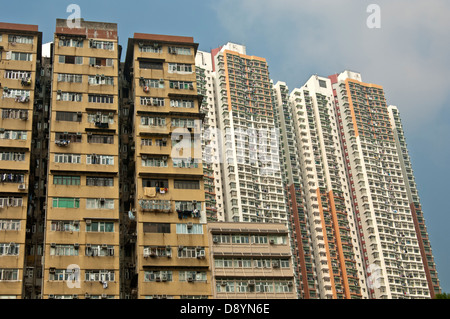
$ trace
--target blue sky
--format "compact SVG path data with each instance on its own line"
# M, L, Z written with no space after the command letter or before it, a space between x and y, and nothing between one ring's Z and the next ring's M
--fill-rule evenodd
M126 49L127 40L135 32L174 35L193 36L200 50L208 51L229 41L246 45L248 54L265 57L268 61L272 80L286 82L290 89L302 86L312 74L326 76L348 69L361 73L363 81L379 84L384 87L388 103L399 107L421 201L442 287L445 292L450 292L450 264L448 227L450 223L450 210L444 200L448 196L450 175L450 123L450 82L447 77L450 70L450 43L447 38L450 33L450 2L446 0L370 0L187 0L106 1L102 0L79 1L49 0L32 1L22 0L19 5L12 1L2 3L0 18L2 22L37 24L43 33L44 43L52 40L56 18L67 18L71 14L65 11L69 4L74 3L80 6L82 19L118 23L120 44ZM376 3L381 11L381 29L369 29L365 22L370 14L366 10L370 3Z

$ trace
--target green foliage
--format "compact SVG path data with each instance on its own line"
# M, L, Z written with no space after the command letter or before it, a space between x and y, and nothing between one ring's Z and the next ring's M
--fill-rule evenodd
M445 293L437 294L436 294L434 299L450 299L450 294L448 294L444 292Z

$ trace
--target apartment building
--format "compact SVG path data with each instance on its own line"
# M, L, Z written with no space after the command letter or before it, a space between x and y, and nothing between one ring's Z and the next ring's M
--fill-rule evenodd
M221 135L217 128L217 120L215 104L215 90L214 86L215 78L215 74L213 71L211 53L201 51L197 51L195 63L197 76L197 88L198 94L203 96L200 111L205 114L202 130L202 139L201 137L202 146L204 178L206 214L208 221L224 221L225 217L222 191L222 180L220 166L220 143L219 139Z
M0 106L2 114L0 120L0 150L1 154L0 169L1 178L0 193L0 298L22 298L24 291L23 277L33 276L35 269L25 267L26 257L26 235L32 230L27 228L27 214L32 207L29 198L34 185L30 183L33 121L33 112L35 101L35 85L40 69L42 33L38 31L38 26L21 24L0 23L0 83L2 94L0 101Z
M125 76L130 83L130 99L133 104L133 136L135 170L134 175L134 202L130 210L135 216L136 221L135 266L137 277L136 298L211 298L211 275L209 267L209 250L206 229L206 214L201 141L201 126L203 115L199 110L203 96L198 94L195 58L198 46L191 37L135 33L133 38L129 38L124 69Z
M228 222L209 222L208 227L208 238L211 249L211 260L214 277L213 281L214 287L214 298L219 299L297 299L297 294L294 284L293 268L289 240L288 228L281 223Z
M308 267L311 273L306 276L306 286L317 287L319 298L332 299L350 299L367 297L367 290L365 286L364 273L356 230L356 224L353 218L350 196L348 189L334 108L334 102L330 79L312 75L309 80L299 89L295 88L292 92L288 101L284 101L284 107L292 110L288 113L280 109L286 116L281 120L286 123L282 126L287 132L282 135L292 138L285 146L283 153L289 154L288 173L295 169L295 175L301 178L301 192L304 199L304 211L307 222L297 226L299 231L308 235L305 229L309 228L311 237L311 246L301 247L309 260ZM300 220L296 219L293 225L300 224ZM298 231L293 237L297 237L298 246ZM296 133L291 133L291 127Z
M294 119L293 110L289 103L289 88L285 82L278 81L273 87L274 112L275 112L276 123L280 133L279 148L280 160L283 182L285 193L286 208L289 220L288 225L295 278L298 297L301 299L310 299L319 298L318 288L314 264L313 251L309 222L305 210L302 192L301 165L299 154L297 147L297 132L294 127ZM296 102L300 99L296 95Z
M46 227L44 257L43 298L119 298L119 228L118 129L118 91L119 49L116 24L81 20L80 27L68 27L65 19L57 19L53 50L53 63L49 144L49 159L47 193Z
M401 155L397 147L394 132L382 86L363 82L359 73L347 71L329 77L332 85L346 165L352 202L361 241L360 243L367 277L370 298L382 299L419 298L431 298L413 217L408 199L407 184L408 177L403 174L400 159Z
M431 245L425 223L424 213L423 213L417 186L413 172L411 160L407 148L405 136L399 110L396 106L390 105L388 108L389 116L395 139L395 142L399 156L399 160L402 172L405 177L405 183L408 200L419 246L431 298L434 298L436 294L440 294L441 292L436 266L432 252ZM406 248L408 243L405 239L401 244ZM409 274L403 273L404 277Z
M263 58L247 55L245 46L232 43L228 43L222 47L212 51L213 67L216 74L216 110L218 117L218 126L221 133L221 159L222 181L226 221L245 222L272 222L287 223L287 218L279 159L278 138L278 132L275 125L272 98L272 85L270 80L267 61Z

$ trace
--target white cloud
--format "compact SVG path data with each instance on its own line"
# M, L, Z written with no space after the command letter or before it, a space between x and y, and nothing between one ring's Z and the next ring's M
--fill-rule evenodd
M248 53L262 56L268 59L272 76L277 76L276 80L286 81L290 88L299 87L313 72L324 76L343 71L347 68L361 73L364 81L380 84L384 87L388 103L397 105L410 128L419 127L418 124L430 123L444 106L444 102L449 96L450 82L447 78L448 67L450 60L450 43L447 38L450 31L450 2L442 0L421 1L417 0L393 1L340 1L320 0L310 1L288 0L221 0L214 3L220 24L229 31L231 40L249 46ZM381 29L369 29L365 23L370 13L365 12L370 3L377 3L381 9Z

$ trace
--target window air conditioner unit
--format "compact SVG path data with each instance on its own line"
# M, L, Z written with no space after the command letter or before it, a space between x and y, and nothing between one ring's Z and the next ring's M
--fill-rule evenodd
M54 294L49 294L48 298L50 299L54 299Z
M167 156L163 156L162 158L163 160L167 160L168 157Z
M56 243L51 243L50 246L52 247L56 247Z
M86 225L90 225L91 224L91 220L89 219L86 220Z
M72 296L73 299L78 299L78 295L75 294L73 295Z
M89 293L85 293L85 299L90 299L90 297L91 297Z
M23 184L19 184L18 189L21 190L25 190L26 188L25 184L21 183Z
M188 222L187 224L187 228L189 229L192 228L193 224L192 222Z
M74 246L75 249L78 249L79 247L79 243L75 243Z

